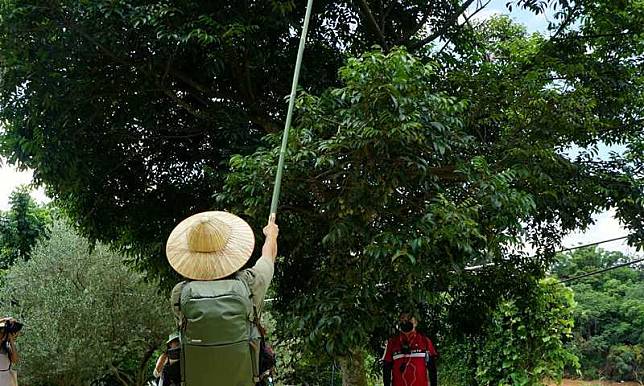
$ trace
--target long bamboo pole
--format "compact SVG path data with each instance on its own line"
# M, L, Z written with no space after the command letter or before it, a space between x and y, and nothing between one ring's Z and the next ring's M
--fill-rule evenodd
M282 140L277 170L272 198L270 213L271 213L270 218L273 222L275 220L279 198L284 164L284 160L288 141L289 130L291 125L293 111L301 65L306 39L313 0L308 0L304 22L300 39L293 79L287 115Z

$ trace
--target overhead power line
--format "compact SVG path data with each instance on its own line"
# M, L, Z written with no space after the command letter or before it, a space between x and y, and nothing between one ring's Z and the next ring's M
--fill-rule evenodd
M587 247L594 246L606 243L620 240L628 238L628 234L627 236L623 236L605 240L590 243L576 246L562 249L554 252L559 253L570 251ZM494 266L496 263L488 263L480 265L465 267L464 270L467 271L473 271L489 266ZM534 257L537 255L533 255L529 257Z
M598 274L615 269L622 267L631 265L639 262L643 262L644 258L634 260L623 263L617 264L613 266L598 270L590 272L580 275L560 280L560 283L565 283L571 281Z
M592 246L598 245L609 242L616 241L628 238L628 236L623 236L615 238L614 238L601 241L572 247L563 249L556 252L557 253L565 252L568 251L582 248Z

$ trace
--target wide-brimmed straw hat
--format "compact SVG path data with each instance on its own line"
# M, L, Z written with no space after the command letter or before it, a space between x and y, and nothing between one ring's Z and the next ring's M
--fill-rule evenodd
M237 271L249 260L254 248L254 235L250 226L241 218L228 212L218 211L210 211L196 214L184 220L176 226L169 236L166 247L166 254L171 267L184 277L194 280L213 280L225 277Z

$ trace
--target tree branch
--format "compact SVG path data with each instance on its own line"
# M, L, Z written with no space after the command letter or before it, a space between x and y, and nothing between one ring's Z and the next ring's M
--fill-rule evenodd
M488 0L486 3L476 9L472 14L464 16L465 20L463 23L456 27L459 29L466 25L469 25L471 29L472 28L473 28L471 24L470 25L470 20L478 13L486 7L488 6L491 1L492 0ZM446 41L445 44L441 48L438 53L442 53L449 43L449 41ZM479 43L474 43L477 44Z
M396 42L396 45L402 44L416 34L428 20L430 12L429 11L431 7L432 2L428 2L428 5L425 11L426 11L420 22L406 33Z
M413 51L425 45L439 37L445 34L450 27L457 21L459 16L461 16L474 1L475 0L467 0L443 25L439 30L423 39L410 46L409 49Z
M572 39L581 40L585 40L606 37L618 37L635 35L639 33L640 32L632 31L627 31L629 32L611 33L599 34L581 35L567 36L564 38L557 38L557 40Z
M121 384L125 386L128 386L132 384L132 380L128 375L123 373L116 367L112 364L110 364L109 368L114 375Z
M372 12L367 3L366 0L359 0L360 7L366 16L368 20L368 24L371 28L374 31L381 41L384 50L388 52L388 45L385 37L377 22L374 17Z

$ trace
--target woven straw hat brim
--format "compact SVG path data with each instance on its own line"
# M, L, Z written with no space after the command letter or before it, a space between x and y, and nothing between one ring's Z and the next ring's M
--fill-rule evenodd
M174 270L184 277L193 280L214 280L225 277L239 270L249 259L253 252L255 241L252 229L243 219L230 213L221 211L211 211L199 213L189 217L178 224L169 236L166 247L167 259ZM221 250L214 252L197 252L190 249L188 243L188 233L192 227L203 221L204 217L217 220L226 224L230 227L230 235L225 245Z

